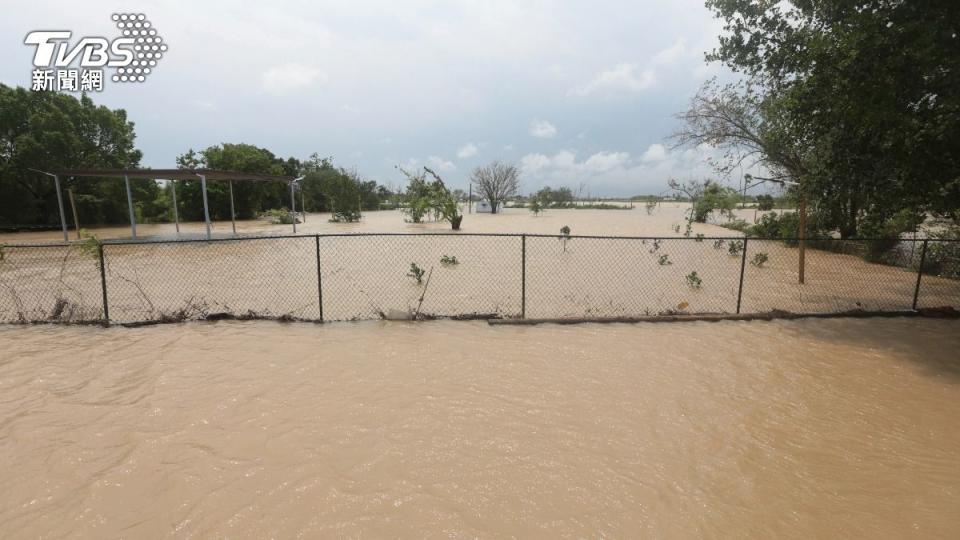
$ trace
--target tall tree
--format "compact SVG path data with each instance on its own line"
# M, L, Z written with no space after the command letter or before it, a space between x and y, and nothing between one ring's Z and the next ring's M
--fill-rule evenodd
M492 213L497 213L503 201L507 198L516 194L519 188L518 169L512 165L495 161L485 166L478 167L471 173L471 181L481 195L487 199L490 204Z
M793 136L812 145L805 191L822 204L844 235L857 234L864 228L872 230L905 208L933 212L960 221L960 72L960 3L955 0L862 0L855 2L816 0L707 0L706 5L727 23L719 47L708 56L750 76L776 97Z
M64 94L48 92L33 92L20 87L14 88L0 84L0 225L54 225L60 221L55 187L49 177L34 172L29 169L48 170L62 168L118 168L138 166L142 155L135 147L134 123L128 120L125 110L97 106L86 94L78 98ZM78 212L83 223L123 223L127 218L126 198L123 183L113 179L87 178L62 178L63 189L72 188L77 195ZM154 182L147 180L131 180L138 212L145 217L151 217L156 210L152 205L159 190Z

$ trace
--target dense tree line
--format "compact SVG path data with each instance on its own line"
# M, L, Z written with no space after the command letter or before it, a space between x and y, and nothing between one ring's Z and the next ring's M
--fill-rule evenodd
M124 110L97 106L86 94L79 97L50 92L36 92L0 85L0 226L58 226L60 220L54 184L50 178L30 169L51 170L66 168L138 168L143 154L135 146L134 122L129 121ZM360 210L374 210L391 197L389 190L373 181L360 178L356 173L333 165L332 158L322 158L315 154L305 160L279 157L267 149L247 144L225 143L197 151L191 149L175 159L179 168L202 168L277 175L305 176L296 195L297 207L303 202L307 211L349 213L358 218ZM62 188L74 191L80 222L86 225L127 223L128 217L124 183L116 178L61 178ZM248 220L269 209L290 208L290 193L288 184L268 182L233 182L236 218ZM171 185L140 178L131 182L137 218L140 222L173 220ZM180 180L176 182L178 211L182 220L199 220L204 217L199 180ZM229 182L208 180L208 199L212 220L230 219Z

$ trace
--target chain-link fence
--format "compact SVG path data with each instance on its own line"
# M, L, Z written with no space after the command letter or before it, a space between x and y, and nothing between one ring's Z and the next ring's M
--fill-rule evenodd
M346 234L152 242L81 243L66 245L7 245L0 248L0 322L105 322L131 323L233 317L323 321L389 318L623 318L679 314L767 313L775 310L796 313L828 313L852 311L895 311L960 306L960 242L934 239L874 240L810 240L805 251L804 282L800 283L800 251L795 240L742 238L651 238L499 234Z

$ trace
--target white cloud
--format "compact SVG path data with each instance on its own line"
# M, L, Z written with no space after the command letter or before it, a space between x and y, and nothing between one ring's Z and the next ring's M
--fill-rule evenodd
M656 143L650 145L641 157L641 160L646 163L663 161L667 156L667 151L663 144Z
M591 172L604 172L624 165L629 162L630 157L629 153L623 152L599 152L590 156L583 164L584 169Z
M431 168L441 171L450 171L456 169L456 167L454 163L448 160L442 158L438 156L428 156L427 162Z
M296 91L304 89L326 80L325 75L315 68L295 63L288 63L283 65L273 66L261 74L261 87L268 93L279 96L286 95Z
M671 47L658 51L653 58L653 63L666 65L673 64L684 57L687 53L686 41L684 38L679 38Z
M528 154L522 157L520 161L520 167L523 172L528 173L535 173L550 166L550 158L545 155L537 153L533 154Z
M533 153L523 156L520 161L521 170L526 174L537 175L542 173L559 178L571 178L579 176L606 172L627 165L630 161L630 154L626 152L610 152L602 151L593 154L583 161L577 163L575 152L568 150L562 150L550 156L539 153Z
M468 158L474 156L478 153L478 148L475 144L471 143L467 143L459 148L457 151L457 157L461 159Z
M639 92L651 87L656 83L656 76L654 71L649 69L638 72L638 65L629 63L622 63L607 70L603 71L586 84L571 89L568 93L572 95L585 96L599 92L616 92L620 91Z
M557 134L557 130L555 126L549 122L544 120L535 120L531 122L529 130L530 135L539 138L552 138Z

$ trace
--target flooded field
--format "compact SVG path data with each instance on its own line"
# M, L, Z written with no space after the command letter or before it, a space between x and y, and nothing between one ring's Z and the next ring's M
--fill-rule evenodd
M805 285L798 284L798 250L776 241L748 240L745 253L732 250L740 234L713 224L696 224L693 233L720 238L701 241L680 237L686 205L666 204L649 216L645 210L551 210L539 217L518 208L501 215L475 214L466 217L463 233L557 234L563 225L570 225L573 235L622 235L658 237L654 239L574 238L566 242L554 237L484 236L457 234L406 236L353 236L357 233L448 233L446 223L407 224L399 212L370 212L357 224L333 224L323 215L309 215L299 237L233 241L104 246L105 282L111 320L118 322L205 317L209 313L312 319L329 320L375 319L391 313L439 316L552 317L625 317L677 313L736 313L742 266L744 271L740 308L745 314L781 310L796 312L832 312L850 310L911 310L918 278L910 263L919 259L919 244L905 244L904 267L868 263L858 256L808 249ZM56 240L56 232L5 235L4 261L0 263L0 321L47 320L94 320L104 317L103 288L96 254L65 247L17 248L14 242ZM960 281L925 274L916 307L960 306ZM289 233L289 228L257 222L238 223L243 233ZM418 284L408 274L412 262L429 273L429 282ZM141 227L141 234L169 235L164 225ZM123 227L96 231L103 237L128 233ZM184 235L198 233L199 223L184 227ZM440 264L444 256L456 257L459 265ZM761 266L746 263L761 255L767 258ZM343 234L316 238L310 233Z
M647 214L642 203L636 203L633 209L617 210L557 209L535 216L527 209L509 208L497 215L478 213L465 214L461 231L471 233L522 233L557 234L564 225L570 226L574 235L640 236L680 236L673 227L685 224L685 213L690 205L686 203L662 203L652 215ZM406 223L404 214L399 211L372 211L363 213L362 221L354 223L330 223L330 213L307 214L305 222L297 225L297 234L336 233L450 232L450 226L447 222ZM257 235L264 234L292 234L292 226L271 224L265 220L237 221L237 234ZM0 243L62 242L62 231L50 231L0 234ZM139 237L177 238L174 223L161 224L138 224L137 230ZM130 237L130 226L111 226L107 227L88 227L90 231L102 239ZM737 232L709 224L695 224L694 231L713 236L740 236ZM201 222L180 223L182 236L197 237L205 234L205 224ZM220 236L233 234L231 222L213 222L213 233ZM754 216L763 213L748 209L738 211L738 217L752 222ZM74 239L77 234L71 229L69 238Z
M328 325L231 322L166 325L139 329L42 326L0 326L0 484L0 536L7 538L401 537L406 538L530 537L957 538L960 534L960 367L960 322L918 319L848 319L768 322L502 327L476 322L373 322Z

